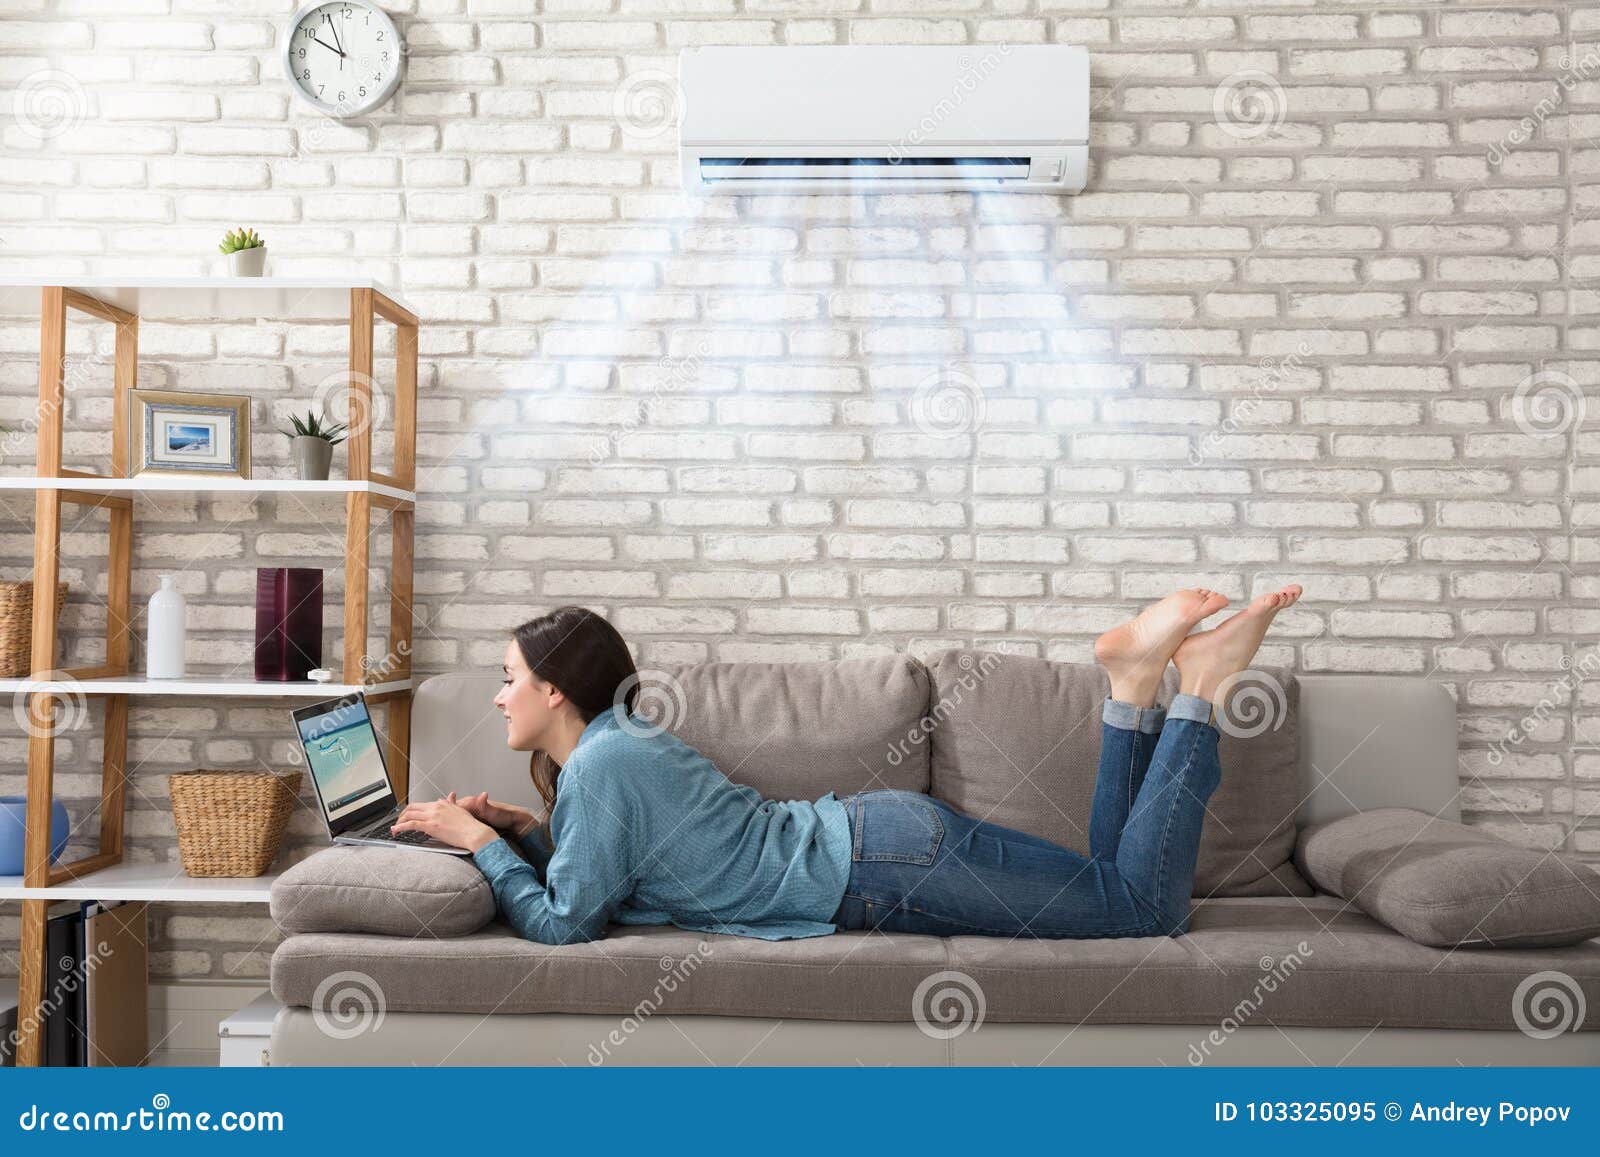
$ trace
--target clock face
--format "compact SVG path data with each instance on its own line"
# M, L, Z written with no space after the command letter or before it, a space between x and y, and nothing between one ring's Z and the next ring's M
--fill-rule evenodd
M339 117L363 113L386 100L399 81L403 49L395 26L386 13L361 0L336 0L303 8L291 24L285 47L285 67L297 92L319 110Z

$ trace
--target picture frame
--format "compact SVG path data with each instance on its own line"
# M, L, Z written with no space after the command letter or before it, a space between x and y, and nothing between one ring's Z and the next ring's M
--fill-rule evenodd
M249 479L251 475L250 426L250 396L179 391L137 389L129 391L129 418L130 476L148 474Z

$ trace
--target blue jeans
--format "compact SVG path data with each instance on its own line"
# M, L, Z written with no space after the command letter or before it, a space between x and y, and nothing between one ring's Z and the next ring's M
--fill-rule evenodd
M832 921L843 928L933 934L1052 938L1139 937L1187 933L1192 889L1206 802L1221 780L1212 703L1180 692L1166 710L1104 699L1101 755L1092 806L1088 856L1031 835L972 818L925 794L897 789L869 791L843 797L852 825L852 864L844 898Z

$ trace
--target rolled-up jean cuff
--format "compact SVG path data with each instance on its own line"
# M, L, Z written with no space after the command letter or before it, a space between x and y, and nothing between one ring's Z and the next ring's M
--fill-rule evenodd
M1175 719L1186 719L1209 724L1215 726L1215 709L1213 703L1205 698L1180 692L1176 694L1167 709L1167 717Z
M1105 697L1103 705L1102 719L1106 723L1122 730L1135 730L1150 734L1160 734L1166 715L1165 709L1159 706L1141 706Z

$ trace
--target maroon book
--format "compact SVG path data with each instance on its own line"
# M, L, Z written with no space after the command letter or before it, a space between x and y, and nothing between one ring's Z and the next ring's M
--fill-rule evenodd
M297 681L306 679L309 671L321 666L323 611L322 570L318 568L277 568L257 568L255 675L256 680Z

